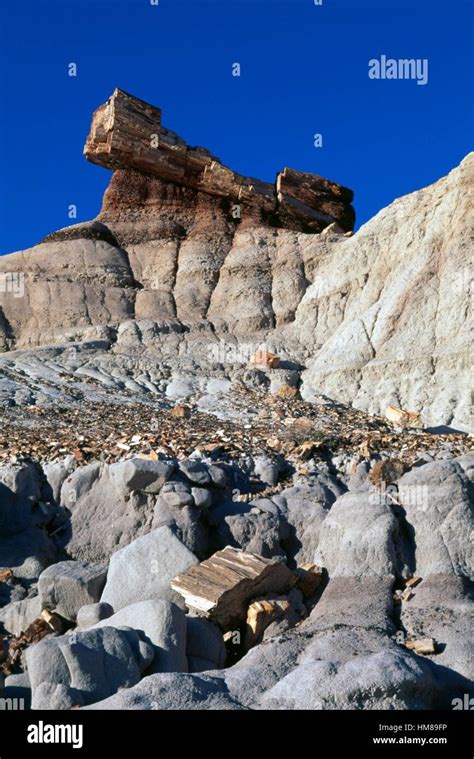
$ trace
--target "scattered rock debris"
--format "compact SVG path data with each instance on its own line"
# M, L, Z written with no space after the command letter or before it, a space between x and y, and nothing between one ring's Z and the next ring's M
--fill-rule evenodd
M72 454L79 465L95 460L112 463L126 456L172 457L185 458L198 449L204 455L237 458L243 455L281 455L295 463L311 459L324 460L339 453L349 452L360 455L360 460L378 455L400 460L401 464L385 465L410 469L424 453L439 450L458 456L466 454L472 447L472 438L468 433L434 434L417 430L394 431L384 419L370 416L351 407L335 403L313 404L296 397L284 397L236 384L226 398L221 398L219 403L230 411L227 418L218 418L190 404L187 411L173 413L161 403L149 404L131 401L125 404L82 402L80 409L72 405L12 407L4 410L0 435L0 461L16 462L29 459L51 462Z

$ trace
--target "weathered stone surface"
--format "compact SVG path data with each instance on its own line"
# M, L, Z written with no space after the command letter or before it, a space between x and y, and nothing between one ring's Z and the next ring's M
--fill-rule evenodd
M364 698L364 709L411 708L424 708L436 698L441 701L442 693L435 676L422 662L411 660L398 650L393 649L360 656L347 662L327 661L316 660L300 666L294 670L267 692L262 699L262 707L268 709L326 709L330 708L351 709L358 699Z
M472 306L469 293L472 286L472 193L474 169L474 154L470 154L450 174L429 187L398 199L364 226L354 236L337 244L337 260L331 255L317 267L317 279L308 289L296 313L295 329L301 339L316 347L303 379L303 394L307 399L314 393L323 393L335 399L351 399L356 407L379 414L390 404L421 413L425 427L447 425L460 429L470 429L470 369L468 357L470 350L469 322Z
M69 554L75 559L90 561L101 561L108 560L113 552L150 530L153 516L154 496L146 492L147 488L159 487L162 478L156 467L136 467L132 462L127 461L110 466L95 463L80 467L65 480L61 492L61 504L71 512L70 529L64 536L64 543ZM143 464L155 464L160 462L143 462ZM132 490L139 486L145 490Z
M112 482L120 492L124 493L134 492L150 494L156 494L160 492L161 488L170 477L174 470L174 466L160 461L148 461L136 458L124 461L110 467L109 475Z
M281 543L290 539L290 529L286 521L278 514L267 513L260 508L261 503L258 499L253 505L251 513L226 517L225 521L228 526L234 544L251 554L256 554L270 559L280 555L283 559L286 555Z
M226 651L223 636L221 630L212 622L205 618L187 616L186 651L188 660L189 672L201 672L224 668L226 660Z
M56 546L44 529L38 526L32 526L15 535L0 539L0 571L5 568L13 569L15 578L28 581L36 580L44 569L58 560L58 551Z
M45 657L43 673L34 679L34 704L68 709L104 698L124 684L131 687L106 699L104 707L142 708L409 709L448 708L472 688L472 518L474 457L454 459L457 443L419 432L420 425L470 428L470 349L473 155L438 183L394 202L350 238L340 233L353 225L352 193L322 178L285 168L272 186L237 175L204 150L192 148L162 126L160 111L118 91L95 117L86 153L114 170L99 219L54 232L35 248L3 258L4 269L21 278L24 295L1 291L0 295L0 404L14 408L32 431L43 421L43 406L58 408L59 436L35 447L44 464L0 465L0 619L12 634L40 615L43 595L32 597L32 583L48 565L67 555L82 562L112 560L105 594L117 609L113 618L101 620L106 602L76 608L85 600L63 588L63 613L82 624L113 630L111 639L89 638L80 656L73 635L63 636L66 654ZM298 589L283 592L292 603L281 617L252 622L253 649L225 671L222 631L207 619L186 619L169 601L185 602L169 586L176 573L184 572L228 543L296 565L315 561L326 568L319 587L306 588L306 606ZM158 433L144 459L133 458L135 443L114 441L103 413L105 447L93 451L109 460L115 442L128 460L112 465L97 462L83 466L92 450L78 434L75 454L64 460L62 405L88 416L86 398L106 409L112 398L141 438L145 416L149 432L171 423L165 444ZM231 572L218 565L194 591L205 614L224 606L225 624L244 625L249 604L268 589L259 588L242 598L241 576L226 589ZM334 412L335 427L323 432L347 440L334 399L383 415L388 406L410 410L388 414L399 433L380 420L363 420L366 436L350 450L320 438L318 423ZM18 666L25 646L52 632L43 619L35 621L29 634L15 642ZM305 399L318 400L318 417L301 416L297 388ZM119 679L109 682L105 652L117 651ZM406 640L435 640L419 656ZM186 404L189 414L171 417L169 404ZM241 384L258 390L258 399L240 398ZM183 671L154 674L137 683L145 668ZM399 599L406 577L423 578ZM257 351L280 360L248 364ZM144 409L130 422L131 397ZM21 444L9 419L15 457ZM156 149L145 138L152 127L158 136ZM422 438L425 448L419 459L414 451ZM225 464L210 464L223 450ZM240 205L241 219L233 217L233 204ZM188 435L183 459L181 430ZM384 496L382 484L397 486Z
M114 693L121 687L130 687L138 682L141 674L153 658L152 648L135 630L107 628L90 630L43 641L29 648L25 654L32 691L32 709L66 709L78 704L82 705L103 699Z
M34 248L9 255L5 266L9 272L20 274L24 279L24 294L22 298L14 298L10 292L0 293L0 304L14 336L14 347L23 347L82 339L106 339L111 336L107 329L109 325L115 327L133 316L134 282L125 252L115 244L83 236L78 239L71 239L67 238L42 243Z
M11 675L5 678L4 698L23 699L25 709L31 709L31 691L28 672Z
M396 507L369 500L370 492L347 493L328 506L328 515L321 528L320 549L327 557L330 581L308 619L292 631L258 644L239 663L217 675L179 675L173 682L173 694L165 687L171 683L156 675L104 702L103 708L210 708L219 703L219 708L322 709L452 709L452 700L472 691L472 651L470 647L469 621L472 611L465 574L470 565L466 557L465 536L469 534L467 504L470 461L465 457L459 462L437 462L416 468L401 478L413 488L429 481L435 485L427 500L415 496L424 492L400 487L399 494L407 511L407 525ZM394 576L412 577L415 570L423 579L411 588L415 596L402 607L400 624L394 611L392 596ZM413 639L432 638L446 646L443 650L420 656L404 647L405 636ZM442 551L440 533L446 536L448 552Z
M472 587L474 561L472 539L474 520L474 485L467 475L470 462L466 457L460 460L432 462L414 469L404 475L398 482L400 501L406 514L406 519L412 539L413 566L423 579L412 589L413 597L401 606L401 622L411 639L433 638L443 644L433 660L474 680L474 644L469 629L472 625L473 608Z
M147 641L152 644L154 651L154 659L147 673L166 672L188 672L188 665L186 653L187 639L187 621L184 612L174 604L161 599L154 599L134 603L122 609L112 616L96 624L94 628L112 627L116 628L129 627L142 633Z
M77 613L77 627L80 629L87 629L94 626L101 621L111 617L114 613L113 607L109 604L105 602L96 602L98 603L87 604L81 607Z
M270 592L283 592L296 585L297 577L282 563L244 552L227 546L223 551L217 552L209 559L175 577L170 586L183 597L188 608L193 609L217 623L223 631L233 629L233 625L245 620L248 602L251 598Z
M272 498L279 508L291 528L290 537L286 545L287 551L297 564L313 561L316 549L319 543L321 528L327 516L332 505L344 490L335 478L322 476L318 476L315 481L288 488Z
M268 219L261 220L252 201L240 221L233 218L222 197L130 168L117 168L105 196L100 220L53 232L40 246L2 258L7 271L24 276L24 295L20 299L9 292L0 293L0 310L6 349L75 342L73 350L83 353L85 340L89 342L86 362L84 353L71 368L77 379L90 377L107 388L129 387L144 393L157 392L152 376L158 364L192 388L199 384L196 375L208 374L212 348L229 339L233 345L253 341L247 359L263 340L282 358L281 368L266 373L294 371L284 364L298 362L303 397L311 399L320 393L380 414L391 404L420 413L424 425L470 429L469 328L471 268L470 239L474 156L470 155L455 170L432 186L398 199L351 237L310 235L290 229L268 227ZM25 358L12 355L3 365L6 376L0 380L0 390L23 404L61 391L61 374L32 355ZM154 108L138 103L138 113L126 118L116 144L113 135L115 100L120 101L117 113L128 113L129 96L118 94L97 116L97 136L91 138L102 158L137 137L132 122L136 115L139 132L156 117ZM313 195L334 190L333 183L286 169L279 181L285 196L306 207ZM171 145L165 129L161 146L152 152L179 162L183 147L179 140ZM231 176L225 173L213 176L217 189ZM42 391L23 374L41 376ZM339 201L347 204L349 195L340 187ZM258 381L278 382L260 371ZM198 151L197 163L214 159ZM129 353L135 353L133 372L129 366Z
M0 468L0 537L6 537L16 534L29 527L35 522L33 508L41 499L41 474L39 468L33 464L21 465L2 464Z
M17 601L12 602L0 610L0 621L8 632L15 636L17 636L27 629L32 622L39 617L42 610L42 604L39 595L32 597Z
M59 504L62 485L67 477L74 471L76 463L73 456L69 455L62 460L57 462L47 463L44 465L43 470L51 490L55 502Z
M181 600L170 588L170 581L179 573L198 563L197 559L181 542L169 527L163 526L139 538L113 554L110 561L106 584L100 600L110 603L116 612L133 603L150 599Z
M99 601L106 579L108 569L104 566L75 561L63 561L55 564L43 571L39 578L38 587L42 608L54 611L66 619L75 622L79 609L85 605Z
M122 690L114 696L85 708L91 710L125 709L156 710L166 709L175 710L217 710L240 709L245 708L240 705L230 696L223 678L205 674L201 675L191 674L168 673L153 675L145 678L135 687Z
M406 518L416 537L413 546L415 554L417 574L424 578L433 574L455 574L472 581L474 577L474 546L471 538L474 525L474 486L461 466L455 461L435 461L413 469L398 480L399 499L406 513Z
M371 501L367 494L349 492L339 497L333 505L322 525L319 542L314 558L314 563L327 568L330 577L343 575L354 576L363 576L377 575L382 577L402 575L407 559L403 551L404 546L399 523L391 508L383 499Z
M353 578L342 577L336 579L328 602L321 606L317 605L311 617L293 631L264 642L250 650L237 664L223 671L197 675L155 675L93 707L102 708L166 709L171 708L204 709L208 708L255 709L449 709L453 698L470 691L470 681L427 658L417 656L388 638L394 629L388 602L390 583L381 584L379 578L358 581Z

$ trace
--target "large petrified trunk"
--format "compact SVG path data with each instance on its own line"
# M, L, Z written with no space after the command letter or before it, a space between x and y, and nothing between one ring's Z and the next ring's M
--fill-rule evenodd
M198 612L216 622L223 631L228 631L246 620L248 604L251 599L271 593L281 594L293 588L299 577L285 565L277 561L250 554L228 546L223 550L216 553L209 559L189 568L186 572L174 578L171 584L172 589L182 595L188 608Z
M254 178L242 176L225 166L204 147L191 147L175 133L162 126L161 110L117 88L107 102L96 110L84 150L87 159L112 170L135 170L151 178L155 178L223 199L238 206L234 218L249 219L255 223L306 231L319 232L335 220L344 230L352 230L356 216L351 204L353 197L352 191L318 176L285 168L277 177L275 184L266 183Z

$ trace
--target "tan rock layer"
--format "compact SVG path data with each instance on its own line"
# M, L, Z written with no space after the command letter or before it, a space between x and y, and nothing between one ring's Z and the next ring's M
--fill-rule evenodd
M353 191L319 176L286 168L277 175L275 185L250 177L244 177L225 166L205 148L188 146L182 138L161 124L161 110L117 88L107 102L96 110L83 152L90 161L114 170L120 169L135 170L149 177L157 177L164 183L172 183L230 201L240 206L240 214L261 224L317 233L335 221L345 230L353 230L355 215L352 207ZM125 204L130 203L126 193L123 199Z

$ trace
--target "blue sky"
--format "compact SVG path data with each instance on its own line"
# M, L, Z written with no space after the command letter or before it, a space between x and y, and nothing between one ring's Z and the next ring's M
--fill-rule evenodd
M111 172L88 163L81 153L93 111L118 86L162 108L164 124L195 145L203 145L238 172L271 181L283 166L318 173L354 189L358 227L395 198L433 182L453 168L472 147L473 119L473 85L472 0L324 0L320 7L311 0L162 0L154 7L149 0L3 0L0 34L1 81L0 118L0 157L3 175L0 184L0 253L27 248L55 229L75 223L68 218L68 205L77 205L79 222L96 216ZM368 78L368 60L381 57L429 59L429 84L420 87L414 80L375 81ZM313 134L323 134L323 148L314 148ZM68 63L77 63L77 77L68 77ZM241 77L232 77L232 63L241 64Z

